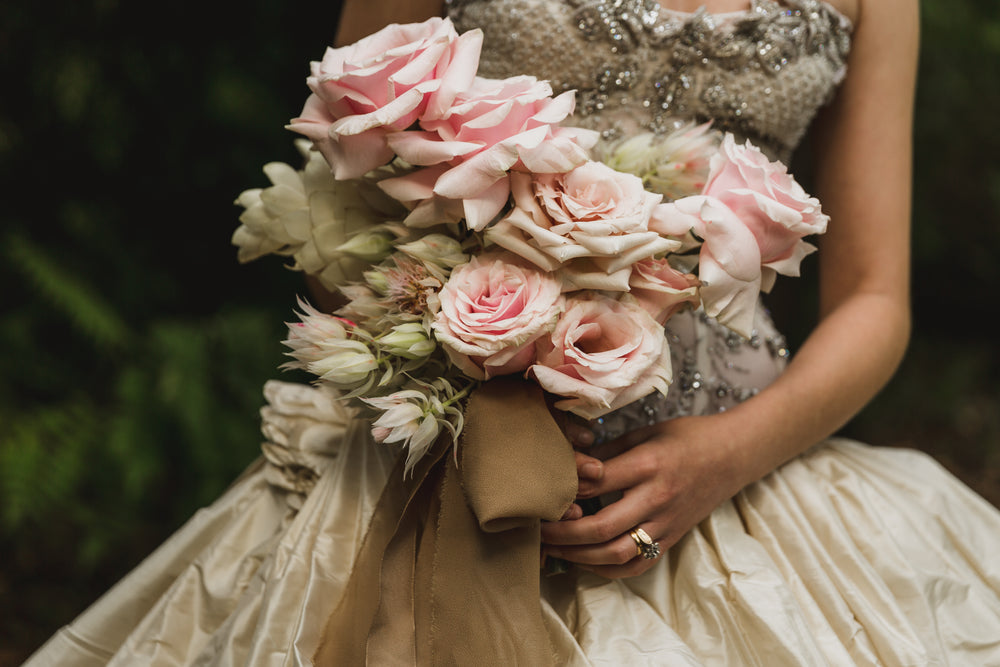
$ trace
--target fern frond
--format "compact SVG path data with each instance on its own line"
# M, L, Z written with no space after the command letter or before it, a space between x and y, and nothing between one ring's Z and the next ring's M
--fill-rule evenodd
M94 440L96 422L88 405L81 401L42 409L27 415L9 415L6 420L7 428L0 441L0 519L4 527L10 530L18 529L31 519L43 516L70 505L86 472L87 453Z
M3 251L12 266L32 282L40 295L55 308L68 317L78 330L93 341L100 349L113 350L121 348L129 339L129 330L123 319L118 316L113 307L79 276L68 271L43 249L19 234L8 234L3 242Z

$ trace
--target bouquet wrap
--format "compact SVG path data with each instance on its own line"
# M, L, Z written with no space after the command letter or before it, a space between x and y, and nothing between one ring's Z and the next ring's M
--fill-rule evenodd
M402 471L391 477L381 496L343 596L327 622L315 659L315 664L474 664L485 655L494 656L498 664L551 665L553 650L542 618L539 577L540 527L542 520L559 520L576 496L577 481L572 448L548 411L542 391L535 383L503 377L484 384L471 394L466 407L466 422L455 458L448 437L441 437L401 484Z

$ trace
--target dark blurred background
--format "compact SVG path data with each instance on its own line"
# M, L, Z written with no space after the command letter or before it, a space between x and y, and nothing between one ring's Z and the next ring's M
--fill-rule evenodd
M229 242L239 211L232 202L242 189L268 185L260 167L271 160L300 163L284 124L302 108L309 60L318 59L334 34L338 3L309 7L278 1L140 3L117 0L35 3L0 2L0 304L0 665L16 664L138 562L200 506L210 502L258 454L260 385L280 373L283 331L303 282L274 258L241 267ZM993 69L1000 60L1000 6L993 0L922 0L923 41L916 134L914 277L915 336L899 376L846 431L876 445L917 447L931 453L995 504L1000 503L1000 391L995 323L1000 315L1000 136L996 122L1000 88ZM791 322L793 340L805 331Z

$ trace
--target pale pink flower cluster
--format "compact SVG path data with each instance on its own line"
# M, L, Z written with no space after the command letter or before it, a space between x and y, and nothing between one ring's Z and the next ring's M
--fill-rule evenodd
M553 98L550 85L528 76L493 80L476 77L482 32L475 30L458 35L449 19L434 18L419 24L392 25L350 46L328 50L322 61L313 63L308 85L313 92L300 115L288 127L310 138L327 159L337 179L356 178L396 158L423 168L382 185L388 193L414 208L407 224L423 227L441 222L441 216L461 213L470 229L481 230L501 211L509 196L508 174L511 169L539 172L563 172L585 161L587 149L597 141L595 133L557 125L573 112L575 101L572 91Z
M360 398L364 403L380 412L380 416L372 423L372 436L377 443L402 443L408 448L404 470L407 474L437 439L442 429L447 431L456 439L463 426L463 416L460 408L455 402L456 395L448 382L437 380L431 383L415 382L412 388L400 390L383 397Z
M482 31L471 31L459 36L449 20L436 17L422 23L389 26L353 44L340 48L328 48L322 60L312 63L308 84L312 92L300 116L291 122L289 128L310 138L327 159L338 179L356 178L391 160L393 155L387 143L387 134L407 129L419 119L438 117L446 111L459 91L468 88L475 76L482 42Z
M284 365L289 368L301 368L320 377L339 389L352 390L367 383L378 368L377 360L366 343L350 335L354 322L323 313L306 303L299 301L302 311L299 322L289 324L289 337L284 342L291 350L290 354L296 361Z
M469 263L455 269L439 294L440 309L432 323L436 338L445 348L450 359L465 374L477 380L524 371L535 359L534 342L553 327L563 308L560 285L552 276L510 256L490 255L474 257Z
M438 342L443 345L451 361L467 376L479 380L506 374L525 372L536 379L544 389L565 398L555 406L587 418L595 418L655 390L665 392L671 377L669 352L662 325L636 299L626 296L619 299L584 290L566 298L561 295L561 284L552 273L539 270L511 253L490 253L455 269L440 293L440 309L432 323Z
M661 196L645 191L639 177L616 171L599 162L588 162L568 172L556 174L512 174L514 209L486 232L489 240L523 257L546 271L558 272L566 290L593 289L628 291L633 263L679 249L681 242L664 237L649 227L662 212Z
M825 230L827 218L780 163L772 162L749 143L740 147L729 134L721 141L707 125L682 127L675 136L649 137L619 146L610 165L587 158L594 134L560 125L574 111L573 93L554 96L548 84L526 76L496 81L476 77L481 33L457 34L448 19L433 19L421 24L389 27L349 47L329 50L308 81L313 93L291 128L311 138L339 180L374 183L401 207L398 218L340 228L337 251L366 261L354 281L335 285L347 299L338 319L303 306L302 322L289 324L293 363L341 389L372 415L374 439L402 443L408 448L407 470L445 431L456 441L462 426L461 400L480 383L501 375L523 374L557 397L556 407L592 420L655 391L665 393L673 376L664 324L682 308L699 308L749 338L760 292L769 290L777 274L797 275L802 258L815 249L802 239ZM325 200L302 191L278 200L278 189L249 201L247 241L256 255L287 239L262 235L271 217L313 218Z
M828 222L818 200L808 195L780 162L771 161L749 142L741 146L727 133L718 152L712 159L708 180L701 194L679 199L667 205L665 214L653 226L664 235L677 236L692 232L702 240L699 256L700 297L706 312L742 335L749 337L760 291L769 292L778 274L797 276L802 259L817 248L803 240L806 236L824 233Z

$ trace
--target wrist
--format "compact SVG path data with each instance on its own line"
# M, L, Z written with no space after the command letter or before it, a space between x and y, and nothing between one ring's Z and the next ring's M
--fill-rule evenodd
M713 483L725 491L725 497L732 497L747 485L755 481L768 472L760 466L759 442L749 433L743 420L727 411L722 413L686 418L696 422L696 432L705 435L691 437L689 441L697 447L703 460L704 469L712 471Z
M717 422L713 425L720 433L716 464L728 480L733 495L746 486L764 477L785 461L778 452L782 450L777 440L773 422L770 426L761 419L762 411L753 410L753 398L748 402L712 417Z

